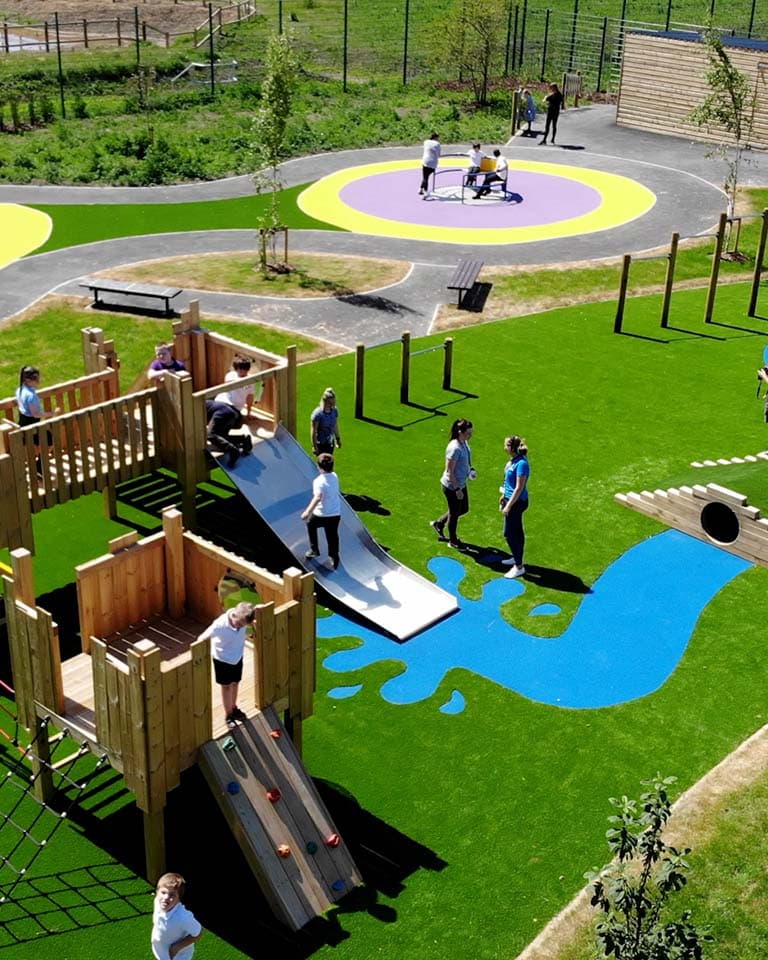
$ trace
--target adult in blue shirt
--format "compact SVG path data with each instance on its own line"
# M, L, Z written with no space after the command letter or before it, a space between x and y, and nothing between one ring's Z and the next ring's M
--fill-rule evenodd
M336 395L333 389L329 387L323 392L319 406L311 413L311 441L313 453L317 456L322 453L334 454L334 447L341 448L341 439L338 424L339 413L336 404Z
M527 482L531 471L527 457L528 450L525 440L519 436L513 435L505 439L505 448L509 457L504 472L504 481L501 491L500 507L504 520L503 534L512 556L501 563L511 567L504 577L512 579L525 575L524 558L525 535L523 524L523 514L528 506L528 495Z

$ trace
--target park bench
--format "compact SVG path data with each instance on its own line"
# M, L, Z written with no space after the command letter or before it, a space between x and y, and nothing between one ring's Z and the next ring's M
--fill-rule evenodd
M447 284L447 290L458 290L458 298L457 307L461 308L464 297L474 286L477 280L479 274L484 264L482 260L460 260L455 270Z
M174 312L169 302L183 292L182 289L131 281L125 281L106 278L87 278L80 282L80 286L88 289L93 295L93 307L101 307L105 306L104 294L117 294L121 296L138 297L160 301L164 303L164 315L171 316Z

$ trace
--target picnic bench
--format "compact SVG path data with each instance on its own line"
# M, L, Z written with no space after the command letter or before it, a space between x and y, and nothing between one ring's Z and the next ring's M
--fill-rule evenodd
M483 261L466 259L467 260L460 260L455 270L447 284L447 290L458 290L458 300L457 305L460 310L464 297L474 286L477 280L479 274L484 265Z
M93 307L105 307L104 294L116 294L122 296L138 297L157 300L164 302L164 315L169 316L175 314L169 302L184 291L182 289L132 281L125 281L107 278L85 278L79 285L88 289L93 295Z

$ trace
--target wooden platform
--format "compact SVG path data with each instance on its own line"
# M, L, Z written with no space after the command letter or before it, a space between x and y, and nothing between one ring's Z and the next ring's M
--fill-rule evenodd
M190 645L207 626L187 617L177 621L172 620L166 616L158 616L136 624L107 638L109 655L125 663L127 647L141 640L150 640L160 648L163 666L172 666L177 657L188 650ZM65 711L59 721L71 725L73 731L96 742L95 709L91 657L87 654L80 654L61 663L65 703ZM254 702L255 686L253 645L247 641L244 662L243 678L240 685L239 706L249 717L255 713ZM220 690L212 677L213 738L222 736L228 732L221 704Z

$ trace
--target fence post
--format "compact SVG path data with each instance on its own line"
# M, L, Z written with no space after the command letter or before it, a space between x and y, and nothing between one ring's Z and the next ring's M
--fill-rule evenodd
M521 26L520 33L519 59L518 64L519 68L523 69L525 39L527 16L527 6L528 0L524 0Z
M719 220L717 232L708 292L706 301L704 321L706 324L712 322L718 280L720 267L720 262L723 248L725 229L728 218L726 213L722 213Z
M213 24L213 5L209 1L208 6L209 34L209 47L210 69L210 91L211 99L215 99L215 77L214 58L215 52L214 47Z
M407 83L407 71L408 49L409 27L409 18L410 0L406 0L404 11L404 34L402 84L405 86Z
M628 281L631 262L631 255L627 254L623 258L622 268L620 280L620 284L614 323L614 333L621 333L623 321Z
M410 332L404 331L401 337L401 367L400 390L400 402L406 405L409 401L409 385L410 363Z
M84 48L88 49L89 45L88 34L88 23L87 19L83 18L82 25L83 23L83 40Z
M507 28L505 54L505 59L504 76L509 76L510 46L512 23L512 7L511 0L508 0L507 13Z
M569 56L569 64L568 71L572 73L574 62L575 49L579 4L579 0L574 0L573 20Z
M139 10L138 6L134 6L134 11L135 43L136 49L136 55L137 71L139 70L141 65L140 46L140 31Z
M512 70L516 69L517 63L517 39L518 31L519 9L519 5L515 4L514 24L512 46Z
M64 83L61 50L60 34L58 12L54 12L55 24L55 29L57 52L58 78L59 82L61 111L62 119L66 119L66 111L64 91Z
M548 7L545 12L545 22L542 54L540 80L542 83L545 78L549 30L551 10Z
M756 6L756 0L752 0L750 15L748 31L747 35L750 40L752 37L752 33L754 25L755 12Z
M444 342L444 353L443 376L442 388L445 390L451 390L452 381L453 346L454 342L452 337L447 337Z
M6 55L10 52L9 38L8 25L6 21L4 21L3 26L3 42Z
M671 18L672 0L668 0L666 14L665 27L665 31L669 30Z
M44 23L44 37L45 49L48 54L50 51L50 47L49 24L47 20Z
M116 34L118 48L122 46L122 41L121 20L119 16L116 19Z
M671 240L666 273L664 290L661 313L660 326L665 329L668 325L668 321L674 277L677 253L680 235L677 231L672 234Z
M608 18L604 16L603 20L601 42L598 68L597 87L598 91L602 90L602 77L603 65L605 54L606 38L607 32Z
M344 0L343 15L343 91L347 93L348 48L348 0Z
M364 390L365 368L365 345L361 343L356 345L355 368L355 386L354 395L355 419L363 419L364 409Z
M762 216L762 222L760 235L755 260L755 265L752 282L748 312L748 317L755 317L755 313L757 304L759 287L766 245L766 239L768 235L768 208L764 208Z

